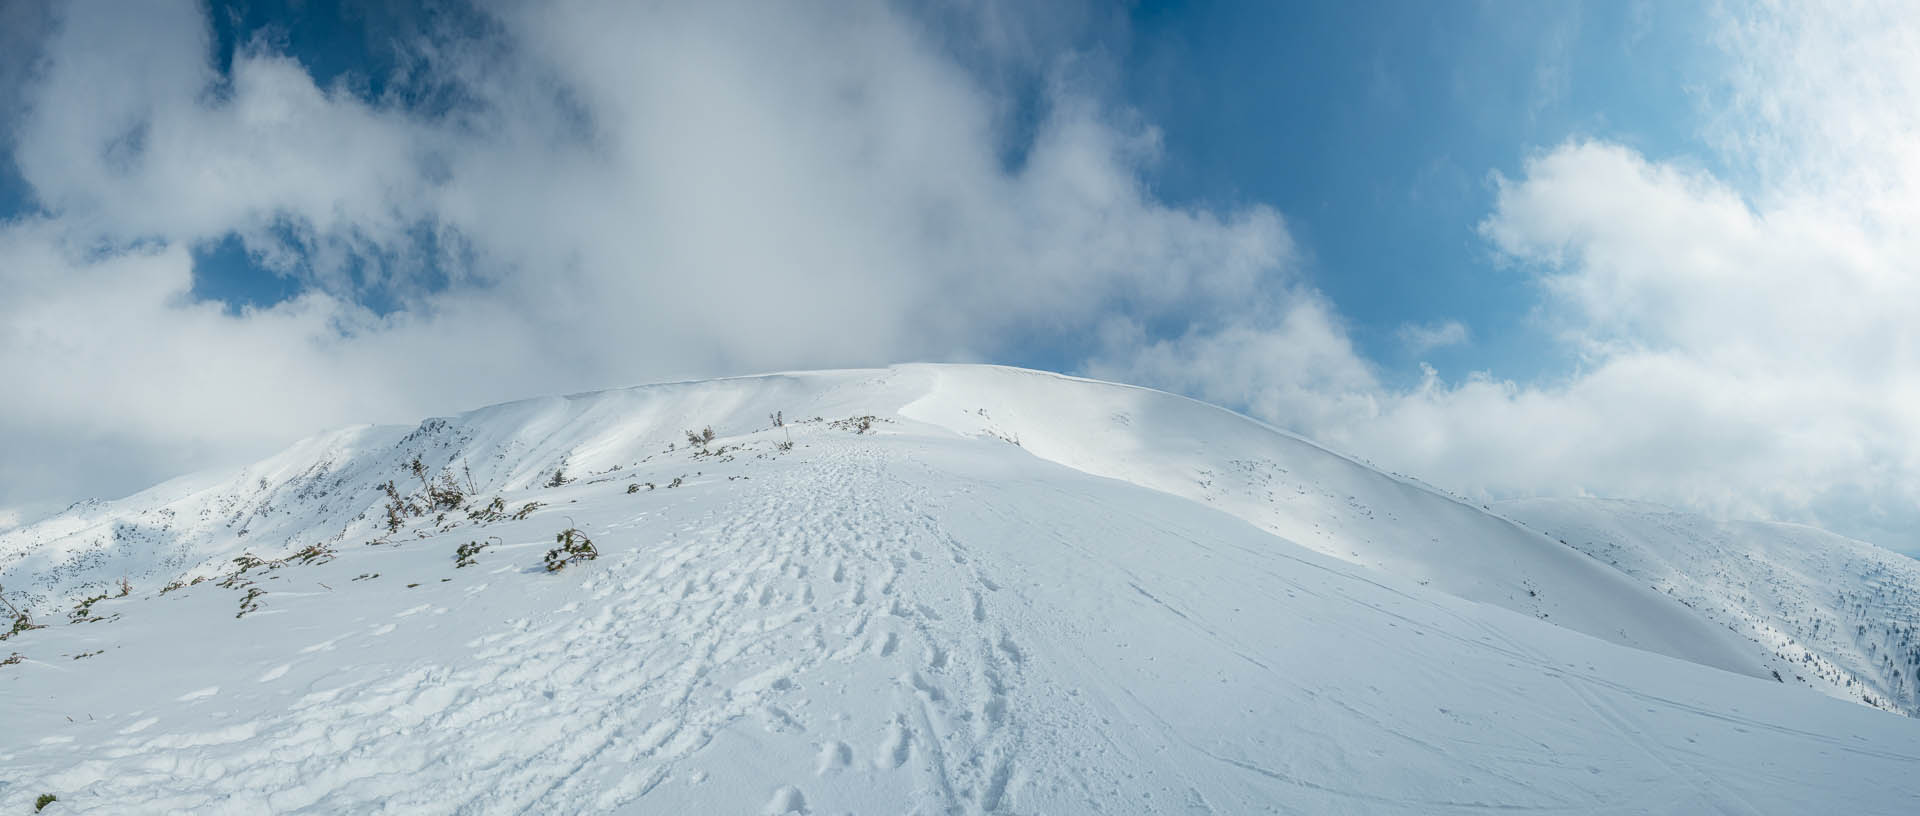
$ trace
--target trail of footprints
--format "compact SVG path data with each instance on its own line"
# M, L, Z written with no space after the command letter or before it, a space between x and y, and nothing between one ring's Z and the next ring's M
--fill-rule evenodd
M614 808L638 801L662 784L702 784L702 751L725 729L756 725L774 733L817 734L814 775L911 773L912 808L929 812L986 813L1009 807L1022 737L1015 710L1024 652L992 619L994 585L929 515L897 511L917 497L885 477L884 462L854 453L766 481L728 517L700 520L658 546L639 548L587 572L584 601L543 622L523 620L469 643L473 659L456 667L426 666L398 676L357 680L300 697L284 715L206 734L140 739L135 730L111 742L92 769L105 796L153 785L173 789L175 804L247 790L277 790L272 809L383 803L389 808L480 814ZM830 662L878 661L896 679L885 700L853 699L831 711L821 684L845 671L811 673ZM768 813L808 812L808 779L769 780ZM247 743L219 755L173 752L182 741L204 745ZM418 784L422 777L465 780L446 787ZM420 733L429 734L439 750L418 750ZM258 678L271 683L287 672L283 665ZM475 734L512 734L510 739L472 739ZM927 569L933 557L951 561L940 570ZM966 586L951 586L955 574L971 577Z
M928 558L927 550L942 549L953 564L968 564L964 551L925 515L907 513L919 523L910 525L884 519L875 503L882 500L871 470L849 469L844 483L851 491L836 504L854 507L854 517L836 520L840 531L802 525L795 537L834 549L830 580L844 589L836 595L845 622L839 631L846 642L825 659L845 661L875 658L901 663L886 724L871 747L866 764L879 771L910 770L919 776L917 790L935 811L993 812L1005 804L1018 737L1009 717L1009 678L1017 679L1018 650L1004 633L987 629L987 595L998 589L988 582L958 589L913 581L916 567ZM840 773L856 766L857 748L841 740L822 741L817 774ZM863 540L846 534L856 530L881 532ZM835 523L816 517L815 524L831 528ZM903 581L914 591L901 591Z

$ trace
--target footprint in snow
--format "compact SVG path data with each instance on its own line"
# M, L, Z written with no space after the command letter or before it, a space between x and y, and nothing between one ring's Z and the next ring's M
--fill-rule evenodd
M785 786L777 789L763 812L769 816L785 816L785 814L807 814L811 813L806 804L804 797L798 789L792 786Z
M852 765L852 748L844 742L830 741L821 745L821 749L817 761L816 775L825 775L829 772Z
M905 726L901 718L897 717L888 728L887 733L879 747L874 759L875 767L883 769L898 768L906 762L909 756L911 744L911 733Z

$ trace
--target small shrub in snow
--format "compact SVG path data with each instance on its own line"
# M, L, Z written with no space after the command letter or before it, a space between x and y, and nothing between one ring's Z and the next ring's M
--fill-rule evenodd
M17 664L23 662L24 658L19 652L13 652L5 659L0 661L0 666L5 666Z
M469 519L479 521L483 523L495 521L506 516L504 498L496 497L482 508L469 511Z
M865 434L870 433L875 422L884 422L891 421L871 415L865 415L834 421L827 424L830 428L849 431L856 434Z
M250 553L244 553L230 561L236 566L235 571L224 577L217 585L224 588L235 589L251 582L246 576L249 571L263 566L266 562Z
M99 601L106 600L109 596L103 593L85 598L76 604L74 611L70 615L70 623L86 623L99 621L103 619L92 614L92 606Z
M559 467L557 467L550 479L546 482L544 486L550 488L555 488L566 485L574 480L565 475L565 462L563 461Z
M512 517L515 520L524 520L533 512L543 505L543 502L534 501L527 503L514 513Z
M628 494L633 494L639 492L640 486L638 483L630 483L626 488L625 492Z
M694 447L704 449L715 437L715 431L709 426L698 432L691 430L685 431L689 444Z
M388 496L388 501L384 509L386 514L386 523L390 533L397 532L405 523L407 517L420 515L418 508L399 494L395 485L391 480L383 483L378 487Z
M475 565L475 558L487 545L477 541L471 541L466 544L459 546L456 550L456 568L462 568Z
M44 625L35 625L26 615L22 614L14 617L8 631L0 634L0 640L5 640L19 633L35 629L44 628Z
M316 562L323 563L333 560L337 553L334 549L323 543L316 543L299 551L275 565L297 561L303 565L308 565Z
M0 587L0 604L5 604L11 616L11 622L7 631L0 634L0 640L4 640L22 632L45 627L33 623L29 614L25 611L15 606L4 597L4 589Z
M547 571L556 572L576 562L596 559L598 554L591 540L576 528L569 528L556 535L556 542L559 546L545 554L545 566Z
M437 510L456 510L463 506L466 500L466 495L450 473L443 471L438 482L429 485L426 489L427 502L430 509Z
M58 800L56 796L51 794L42 794L36 799L35 806L35 812L38 813L48 805Z
M257 599L267 593L257 587L249 587L245 595L240 602L239 610L235 617L238 619L259 608Z
M388 497L384 509L386 516L385 520L389 533L398 532L408 519L438 512L442 515L435 523L444 520L444 513L465 506L472 489L464 490L449 470L443 470L437 480L428 478L428 468L417 454L405 467L420 483L418 497L400 495L396 483L390 480L377 486ZM469 486L472 482L470 471L467 475Z

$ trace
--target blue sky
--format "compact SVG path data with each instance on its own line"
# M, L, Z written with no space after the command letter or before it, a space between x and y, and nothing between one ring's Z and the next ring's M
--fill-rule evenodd
M1311 254L1314 280L1355 324L1355 339L1368 356L1405 374L1415 360L1394 336L1400 324L1460 320L1470 325L1475 343L1431 351L1425 358L1448 373L1488 368L1519 379L1547 375L1567 362L1543 346L1525 319L1538 295L1525 275L1497 263L1475 228L1492 206L1491 172L1518 175L1524 156L1579 136L1605 135L1655 155L1705 155L1692 130L1696 104L1687 85L1709 81L1700 64L1704 16L1698 8L1669 3L1392 2L1358 13L1348 4L1307 2L1276 15L1269 4L1148 4L1132 16L1134 44L1124 61L1126 95L1165 133L1167 158L1154 179L1160 192L1177 200L1268 202L1287 214L1296 237Z
M0 284L0 363L25 397L0 406L0 507L43 508L88 495L118 495L183 471L245 462L318 429L355 422L402 422L512 398L657 380L922 360L1003 362L1135 382L1215 401L1469 496L1602 495L1659 501L1719 515L1807 521L1899 547L1920 547L1920 285L1908 262L1920 221L1920 71L1907 47L1920 24L1900 3L1433 3L849 4L833 6L309 2L116 4L17 2L0 11Z

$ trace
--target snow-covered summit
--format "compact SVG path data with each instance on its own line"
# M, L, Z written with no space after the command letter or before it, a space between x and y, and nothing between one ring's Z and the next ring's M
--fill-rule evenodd
M1559 811L1896 812L1920 794L1920 724L1773 681L1781 657L1632 576L1536 532L1228 412L1158 392L1001 367L906 366L650 386L504 404L407 428L361 427L316 437L240 472L190 477L0 534L0 584L43 625L1 642L0 743L0 811L56 795L47 812L394 812L1141 813ZM583 535L598 557L563 563Z

